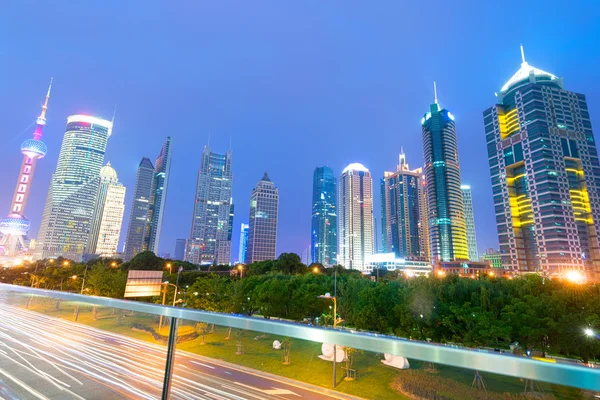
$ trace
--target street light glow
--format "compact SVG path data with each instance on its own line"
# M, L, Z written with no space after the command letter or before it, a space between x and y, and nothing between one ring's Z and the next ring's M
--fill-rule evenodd
M589 328L585 328L584 331L585 335L589 337L594 337L595 335L595 333L593 329Z
M565 277L567 280L573 283L578 284L583 284L585 281L585 275L579 271L575 270L571 270L567 272L566 271Z

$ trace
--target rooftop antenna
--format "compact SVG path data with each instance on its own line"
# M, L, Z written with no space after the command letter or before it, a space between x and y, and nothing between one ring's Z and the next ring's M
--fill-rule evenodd
M525 64L526 62L525 58L523 45L521 43L520 48L522 59L522 63Z
M115 105L112 118L111 123L114 124L115 117L117 108L117 104L115 104Z
M232 136L230 136L229 150L232 151Z
M208 140L207 147L210 148L210 135L211 137L210 131L208 135Z
M434 81L434 100L435 104L438 104L437 92L436 81Z

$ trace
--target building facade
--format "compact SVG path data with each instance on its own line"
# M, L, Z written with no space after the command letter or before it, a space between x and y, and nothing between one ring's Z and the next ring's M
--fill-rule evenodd
M46 123L46 113L51 90L52 81L51 80L41 113L36 122L36 127L32 139L26 139L21 146L21 152L23 156L19 175L11 204L11 208L7 217L0 219L0 233L2 236L0 239L0 256L14 257L19 253L27 250L26 236L30 227L30 223L25 214L25 209L31 188L37 161L45 156L47 152L47 146L41 140L43 129Z
M384 172L384 177L381 181L382 245L384 253L394 253L397 258L404 258L429 260L429 244L427 212L425 190L425 182L423 178L423 172L421 168L410 170L406 160L405 153L401 152L396 172Z
M156 160L154 167L154 173L148 220L148 225L145 233L146 249L153 252L158 255L161 229L164 212L166 204L168 184L170 175L171 155L171 137L167 137Z
M34 253L34 259L41 259L60 256L75 260L81 260L88 247L92 225L92 219L98 193L100 170L102 168L107 142L112 130L112 122L87 115L72 115L67 118L67 124L55 172L52 177Z
M240 237L238 257L238 263L246 264L246 256L248 240L249 224L242 223L241 226L240 233Z
M205 146L202 154L200 168L198 173L191 231L186 247L186 261L196 264L208 265L217 264L230 264L231 254L231 243L234 206L232 199L232 185L233 181L232 168L232 151L228 150L225 154L213 153L209 146Z
M504 267L514 271L547 273L551 275L562 275L575 269L597 278L600 271L600 247L598 241L598 231L600 227L600 165L585 95L565 90L562 78L528 65L522 51L522 63L519 69L502 88L497 95L497 104L483 112L500 249Z
M373 199L372 192L372 178L369 170L359 163L354 163L347 166L343 171L339 179L338 194L338 263L349 269L365 270L366 258L374 253Z
M174 256L174 260L183 261L185 256L186 240L187 239L176 239L175 249Z
M139 253L146 250L146 229L149 224L148 220L151 201L154 177L154 167L149 158L143 157L138 167L134 191L134 195L130 215L125 246L125 259L129 260Z
M430 111L425 114L422 120L422 125L424 160L424 170L426 186L431 258L434 263L442 261L463 260L468 259L468 252L458 153L458 147L454 117L449 111L440 107L438 103L436 94L434 103L430 107Z
M249 264L257 261L274 260L278 257L276 249L277 244L278 210L279 198L278 189L265 172L263 178L258 182L251 195L250 202L248 241L245 261Z
M468 256L469 260L474 261L479 261L479 255L477 245L475 225L471 187L468 185L461 185L461 188L463 196L464 213L465 217L465 223L467 239L468 251Z
M494 248L488 248L482 255L480 260L489 262L492 267L501 269L503 268L502 259L501 253L499 251L492 249Z
M337 260L337 191L336 178L331 168L326 166L316 168L313 175L312 211L311 232L311 255L310 260L314 263L320 263L325 266L331 266L336 264Z
M109 162L100 170L100 183L92 220L92 225L87 253L98 255L102 257L112 257L116 255L121 232L122 223L125 206L124 202L126 190L122 183L118 181L118 176L116 172Z

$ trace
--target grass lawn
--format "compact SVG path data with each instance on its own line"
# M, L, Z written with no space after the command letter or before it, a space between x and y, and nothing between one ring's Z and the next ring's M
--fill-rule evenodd
M273 340L281 340L285 338L272 335L264 336L259 332L244 331L242 354L236 355L237 346L236 331L232 330L230 340L225 340L229 328L216 326L213 333L206 333L204 345L201 337L177 345L178 349L252 368L331 389L332 379L332 363L317 358L321 353L321 344L309 341L296 339L291 339L290 365L282 365L283 351L272 349ZM360 352L355 355L354 368L357 374L357 379L353 381L345 381L345 363L338 363L337 372L337 390L356 396L371 399L406 399L389 386L396 376L401 376L403 372L382 364L383 355L367 352ZM122 317L119 326L116 319L124 312L98 308L96 319L93 318L92 307L87 305L81 307L78 322L101 329L153 343L157 343L149 333L130 330L131 323L138 323L157 328L158 317L137 313ZM523 393L524 381L515 378L489 373L481 373L488 391L517 394ZM61 302L59 311L55 309L53 302L41 299L30 304L29 309L73 321L75 304L67 302ZM455 380L471 387L475 371L436 364L437 374L431 374L431 387L435 387L435 376L441 376ZM554 393L558 399L579 399L578 390L541 383L542 389L548 394ZM193 322L181 321L178 333L184 335L193 331ZM412 369L422 369L424 364L420 361L409 360ZM168 336L168 326L163 326L160 333ZM26 300L11 301L25 307Z

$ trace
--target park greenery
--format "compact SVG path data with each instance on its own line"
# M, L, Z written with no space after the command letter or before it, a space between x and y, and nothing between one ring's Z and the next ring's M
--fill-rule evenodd
M227 266L198 267L189 263L162 259L149 252L143 252L128 262L115 259L95 259L86 264L61 259L40 261L18 267L0 270L0 282L77 292L82 288L82 276L86 276L84 294L119 298L123 296L128 269L163 270L171 283L175 283L179 266L184 267L179 277L180 299L188 307L211 311L281 319L316 324L332 324L331 300L316 298L326 293L334 294L334 280L337 281L337 310L343 326L407 338L461 346L506 349L518 342L518 351L532 351L543 355L552 354L575 358L587 362L600 354L600 340L584 335L584 328L600 331L600 285L573 283L531 275L511 279L488 277L469 279L451 275L443 277L406 277L400 274L380 272L379 279L340 267L326 268L318 264L305 266L296 254L284 253L277 260L258 262L243 266L243 271ZM160 302L158 297L149 301Z

